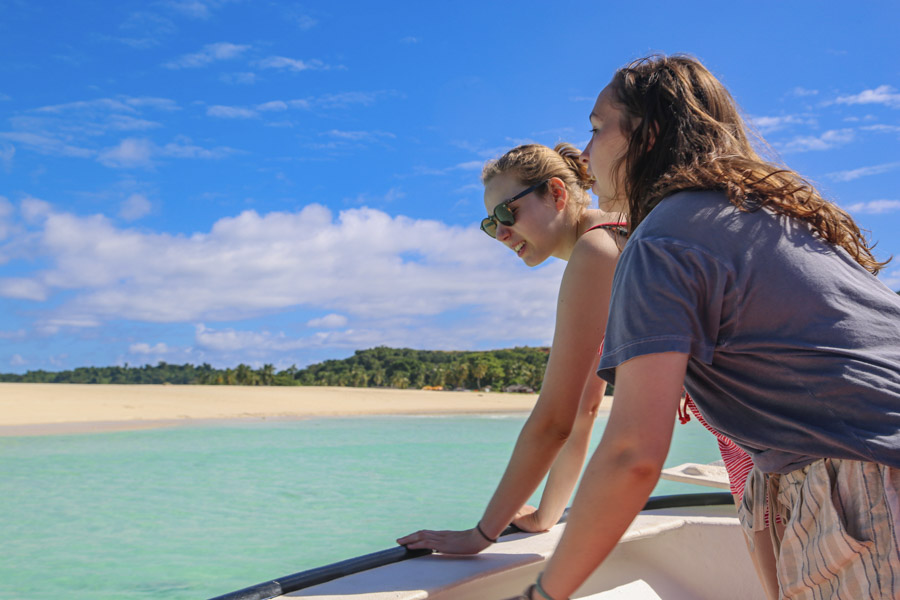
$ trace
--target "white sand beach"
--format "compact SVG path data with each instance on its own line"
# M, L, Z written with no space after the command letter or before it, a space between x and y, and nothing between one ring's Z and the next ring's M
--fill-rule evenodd
M0 383L0 435L34 435L64 433L82 433L170 426L192 422L231 419L252 420L395 414L460 414L529 412L538 395L476 392L464 392L332 387L267 387L176 385L101 385ZM611 399L606 399L603 408L607 408Z

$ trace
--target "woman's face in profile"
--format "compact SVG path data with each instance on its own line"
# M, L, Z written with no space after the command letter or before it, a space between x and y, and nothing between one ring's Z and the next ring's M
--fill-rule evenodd
M600 92L590 115L591 138L584 150L582 156L587 159L588 169L594 180L592 190L598 198L601 209L611 211L614 206L624 203L623 188L623 180L621 172L613 172L617 162L626 152L629 141L621 129L622 110L614 103L615 96L614 89L609 85Z
M508 247L529 266L540 264L550 256L556 248L555 233L561 211L555 207L553 201L545 198L537 191L533 191L518 199L508 205L515 221L513 225L498 224L496 231L496 239ZM517 195L529 186L510 173L500 173L485 184L484 203L488 214L492 215L496 206Z

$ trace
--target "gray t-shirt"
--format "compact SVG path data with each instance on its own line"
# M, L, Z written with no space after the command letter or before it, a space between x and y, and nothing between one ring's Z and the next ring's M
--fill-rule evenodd
M722 192L680 192L663 200L637 228L623 250L615 274L606 337L598 374L613 382L615 366L638 356L666 352L690 354L685 386L709 424L752 454L755 465L765 472L786 473L824 457L872 461L900 468L900 298L839 248L818 239L804 223L765 211L741 212L730 204Z

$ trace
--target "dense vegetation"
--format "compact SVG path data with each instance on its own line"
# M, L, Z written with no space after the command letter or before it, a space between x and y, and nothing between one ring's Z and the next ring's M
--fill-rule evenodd
M276 385L303 385L412 388L431 387L504 390L510 386L520 386L540 390L549 352L548 348L521 347L512 349L485 351L430 351L377 347L372 349L356 351L353 356L340 360L330 360L301 369L293 367L277 372L272 364L266 364L256 370L242 363L235 368L216 369L208 364L196 366L190 364L174 365L161 362L154 366L84 367L62 372L30 371L22 375L0 373L0 382L128 384Z

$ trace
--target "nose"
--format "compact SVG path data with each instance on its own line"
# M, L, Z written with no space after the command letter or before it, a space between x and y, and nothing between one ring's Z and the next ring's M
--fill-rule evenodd
M496 228L495 235L496 239L502 241L509 238L511 231L509 227L502 224L498 222Z
M590 151L591 142L590 139L579 157L579 162L584 165L589 165Z

